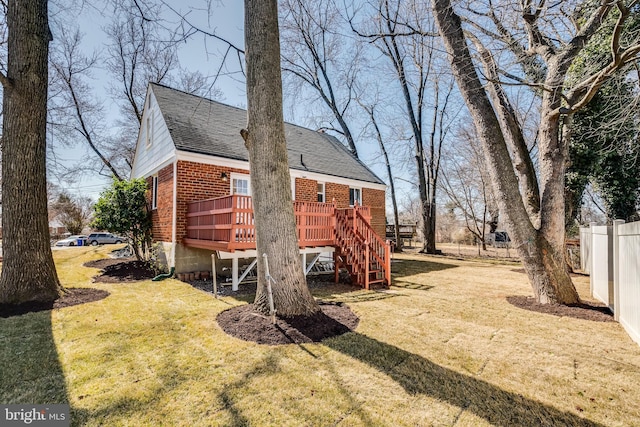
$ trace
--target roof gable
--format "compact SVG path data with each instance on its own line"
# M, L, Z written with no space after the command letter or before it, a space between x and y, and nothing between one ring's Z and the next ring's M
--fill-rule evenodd
M240 131L247 123L247 111L183 92L158 84L149 84L177 150L245 161L249 159ZM385 183L354 156L335 138L329 135L291 124L285 122L285 136L287 143L289 166L294 169L379 184Z

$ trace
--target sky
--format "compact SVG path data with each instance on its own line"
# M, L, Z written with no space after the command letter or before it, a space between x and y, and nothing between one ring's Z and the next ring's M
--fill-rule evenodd
M244 48L243 19L243 2L237 0L213 1L210 18L205 10L192 8L205 3L201 0L166 0L170 5L178 11L186 14L188 20L199 27L225 38L240 48ZM179 47L180 65L192 71L197 70L208 76L215 76L227 46L204 35L196 35ZM88 7L83 10L78 18L80 29L84 34L83 45L86 52L105 49L104 41L106 37L102 29L110 22L109 9L101 10ZM220 101L237 107L246 108L246 93L242 76L237 74L237 55L230 54L229 66L233 69L224 69L214 85L223 95ZM97 200L101 191L109 185L110 179L97 176L85 176L73 183L64 183L61 187L73 194ZM105 69L95 71L95 91L100 94L108 108L106 120L114 122L120 113L107 91L109 77ZM375 144L359 144L360 158L374 170L376 174L386 181L386 173L382 165L371 160L378 158ZM59 148L56 153L61 157L71 162L81 160L84 156L92 155L83 142L72 149ZM293 109L284 107L285 120L305 126L305 112L295 107ZM170 12L166 20L177 22L179 18ZM288 101L285 97L285 106Z
M211 22L206 21L207 12L188 9L188 3L198 4L204 2L195 0L190 2L171 0L169 2L177 11L186 12L189 20L198 25L227 39L242 48L244 44L243 25L243 2L235 1L217 2L212 9ZM178 52L181 66L190 70L200 70L205 76L215 75L225 49L223 45L201 35L195 35L187 42L181 45ZM84 34L83 46L86 53L104 50L106 37L103 28L110 23L110 11L86 7L78 15L79 30ZM75 195L89 197L96 201L101 191L109 185L110 178L97 176L85 176L73 183L64 183L60 186ZM236 77L222 74L214 85L223 93L222 102L240 107L246 107L246 98L244 84ZM108 92L108 87L110 76L104 68L104 63L102 67L94 70L94 90L107 106L105 121L115 122L121 113ZM57 155L71 163L76 162L89 155L93 156L85 143L81 142L71 148L60 147L56 149ZM168 13L167 19L177 22L177 18Z

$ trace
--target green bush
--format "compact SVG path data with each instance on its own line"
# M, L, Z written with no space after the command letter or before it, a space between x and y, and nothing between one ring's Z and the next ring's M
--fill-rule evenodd
M95 215L92 225L95 229L104 230L121 235L128 238L137 260L148 260L151 246L151 210L146 196L147 184L143 178L127 180L119 180L115 179L110 187L101 193L99 200L94 206Z

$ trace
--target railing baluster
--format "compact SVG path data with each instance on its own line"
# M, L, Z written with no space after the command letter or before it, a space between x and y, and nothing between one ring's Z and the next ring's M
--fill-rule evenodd
M294 205L299 243L302 247L330 245L339 246L343 253L348 253L350 258L347 262L353 267L352 273L364 284L368 286L369 276L366 270L375 265L376 270L383 269L386 282L390 284L390 248L370 227L370 208L357 205L348 209L337 209L335 201L328 203L294 201ZM187 207L187 238L226 243L227 250L255 248L255 227L251 197L242 195L231 195L189 203Z

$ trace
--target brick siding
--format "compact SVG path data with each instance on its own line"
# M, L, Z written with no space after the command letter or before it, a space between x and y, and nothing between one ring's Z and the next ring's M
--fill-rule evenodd
M362 188L362 202L363 206L369 206L371 213L371 226L381 238L385 239L386 231L386 211L385 207L386 203L385 191L365 188Z
M295 178L295 201L313 202L317 202L317 181L303 178Z
M153 224L152 233L154 240L170 242L172 237L173 201L173 164L171 164L158 171L158 186L157 205L156 209L152 210L152 222ZM151 176L147 180L149 190L149 198L151 195L153 181Z
M331 203L334 199L338 208L349 208L349 186L345 185L328 182L325 182L325 188L326 202Z
M230 195L231 173L235 173L249 175L248 170L184 161L178 161L177 174L177 241L180 242L186 235L186 215L188 202ZM154 240L170 242L171 238L173 190L173 165L169 165L158 172L158 207L152 212ZM363 205L370 206L372 217L372 226L381 237L385 237L385 190L375 190L363 188L362 193ZM335 199L338 208L344 208L349 207L349 186L329 182L325 182L325 201L329 203ZM317 201L317 181L301 178L295 178L295 199L299 201ZM226 182L221 177L224 172L228 178ZM152 184L151 177L147 179L150 189Z
M248 170L184 161L178 161L177 221L177 239L179 243L186 235L186 226L187 222L186 217L187 207L189 202L225 196L230 194L231 182L231 173L245 174L250 175ZM222 176L224 172L227 177L227 181L223 181Z

